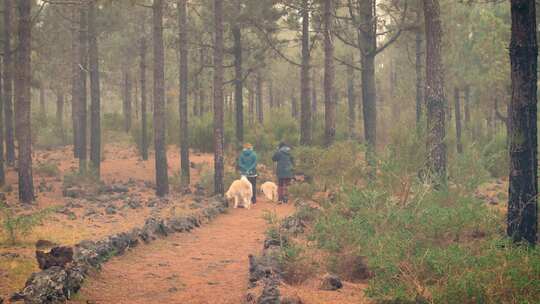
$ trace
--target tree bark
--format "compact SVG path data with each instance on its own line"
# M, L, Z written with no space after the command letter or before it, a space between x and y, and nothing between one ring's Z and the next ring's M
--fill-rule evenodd
M166 129L165 104L165 89L164 84L165 80L164 73L164 52L163 29L163 0L154 0L153 5L153 49L154 54L153 58L154 62L154 88L153 92L154 110L154 120L153 118L154 130L155 158L156 182L156 195L162 197L169 193L168 171L166 148L165 127Z
M71 46L72 73L71 78L71 116L72 120L73 142L73 152L74 158L79 158L80 145L79 140L79 125L78 121L79 105L80 92L81 88L79 80L80 79L79 72L79 50L78 29L73 25L71 32L72 45ZM79 14L78 9L73 8L72 11L72 16L73 20L77 20Z
M273 89L273 82L271 76L268 82L268 93L269 105L272 110L275 106L274 94Z
M45 93L45 86L43 82L42 81L39 85L39 102L40 106L39 111L40 118L44 121L45 121L47 117L46 112L46 103L45 98L46 100Z
M291 113L292 117L296 119L299 117L298 105L298 101L295 93L294 90L293 90L291 94Z
M6 149L6 158L8 165L14 165L15 161L14 127L13 106L13 52L11 44L12 38L12 20L13 0L4 0L3 15L4 19L3 36L3 48L4 52L3 57L4 67L3 76L4 88L3 92L4 106L4 114Z
M89 3L88 24L89 44L89 58L90 80L91 110L91 118L90 153L91 166L94 172L99 178L100 174L101 152L101 115L100 110L101 106L100 91L99 62L99 56L96 25L96 0L91 0Z
M214 100L214 168L215 176L214 178L215 194L222 195L224 194L224 186L223 182L224 176L224 129L223 106L223 75L224 71L223 64L223 52L224 48L223 33L223 0L214 0L214 78L213 82Z
M312 95L312 99L311 101L312 105L312 109L311 109L313 120L317 119L318 109L318 101L316 79L316 73L314 72L311 79L312 85L311 83Z
M334 88L335 75L334 60L333 28L333 17L334 9L333 0L325 0L324 3L323 25L324 29L324 55L325 59L324 80L325 112L325 144L327 147L332 145L335 139L336 129L336 104Z
M16 125L16 130L18 145L18 154L19 200L23 203L30 204L34 199L34 194L32 170L32 150L31 127L31 80L32 76L31 69L31 39L32 17L31 12L32 0L17 0L18 18L18 41L19 45L16 55L15 97L16 99L15 109Z
M361 73L362 89L362 105L365 137L367 145L367 150L366 154L367 160L370 165L374 165L374 156L376 148L377 136L377 121L376 90L375 72L376 40L376 19L374 13L375 9L374 7L375 1L367 0L360 1L359 14L359 20L360 24L358 32L359 38L358 40L362 48L360 53L362 69Z
M147 42L145 37L143 36L140 41L140 81L141 91L140 89L141 97L141 152L143 160L148 160L148 147L147 112L147 101L146 78L146 66Z
M455 102L454 106L455 110L455 118L456 138L457 152L460 154L464 153L463 152L462 137L462 129L461 112L460 93L459 88L456 87L454 93L454 98Z
M233 49L234 54L235 74L235 90L234 94L235 98L236 118L236 139L238 144L243 143L244 139L244 118L243 95L243 78L242 55L242 34L240 26L237 20L232 28L232 32L234 44Z
M415 48L416 46L415 55L416 85L416 126L418 133L422 128L421 126L422 122L424 98L423 72L422 71L423 67L424 53L423 42L422 17L422 2L418 1L419 4L416 13L416 25L417 27L415 33Z
M123 99L124 99L123 103L124 125L124 130L126 133L130 133L132 122L132 82L130 73L128 69L128 64L126 63L124 67L123 76L124 74Z
M79 65L78 69L79 73L79 89L78 116L78 136L79 150L78 154L79 158L79 172L85 172L87 167L87 85L88 53L88 27L87 23L88 19L88 8L86 3L80 5L79 12L80 16L79 23L79 46L78 50L79 54Z
M56 125L60 133L61 139L62 137L62 142L65 143L65 137L64 122L63 118L64 114L64 104L65 106L64 91L60 91L56 93L57 97L56 104Z
M188 39L187 0L178 0L178 7L179 29L179 42L180 52L179 73L180 93L179 98L180 136L181 173L181 182L183 187L189 187L190 183L189 137L188 110L188 80L189 82L188 74L189 70L188 63Z
M249 116L248 118L250 126L252 126L254 125L255 115L255 96L253 88L250 87L248 91L248 110Z
M301 145L310 145L312 141L312 119L310 93L310 66L311 62L310 55L310 48L309 29L310 23L309 0L302 0L301 10L302 22L302 36L301 40L302 46L301 50L302 54L301 73L301 106L300 141Z
M351 54L350 59L351 65L347 65L347 86L348 108L348 134L349 139L354 140L357 138L356 131L356 96L354 83L355 77L354 70L352 66L353 57Z
M524 241L534 245L537 241L538 223L538 181L537 170L538 166L537 149L537 64L538 51L536 31L536 4L534 0L511 0L511 7L512 24L510 50L512 89L512 96L508 111L508 126L510 163L509 186L509 197L507 221L507 234L515 242Z
M426 32L426 95L427 117L427 148L428 154L427 161L429 173L437 185L446 183L447 150L445 142L446 133L445 128L445 107L444 80L442 58L441 50L442 46L442 26L440 18L440 8L438 0L424 0L425 34Z
M5 186L5 169L4 140L5 136L4 135L4 117L3 113L4 103L3 84L2 77L0 77L0 186ZM4 67L0 60L0 75L2 75L4 71Z
M260 70L257 70L256 79L256 105L257 119L259 124L263 124L264 120L264 106L263 102L262 83L262 76Z
M464 91L464 113L465 125L466 129L470 131L471 127L470 125L471 121L470 112L470 86L468 85L466 85Z

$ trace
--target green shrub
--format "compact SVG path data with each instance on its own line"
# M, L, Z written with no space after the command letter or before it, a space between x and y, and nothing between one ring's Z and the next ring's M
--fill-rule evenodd
M34 169L35 173L39 175L43 175L49 177L55 177L60 175L60 171L59 166L57 163L51 162L45 162L41 163L38 163L35 167Z
M29 235L34 228L42 223L56 208L49 208L30 213L20 214L15 214L11 208L5 202L0 202L0 212L3 217L2 227L8 244L12 245L16 244L21 237Z
M495 178L500 178L508 175L509 161L508 153L507 148L507 139L504 133L499 132L484 146L481 152L482 162L487 171Z

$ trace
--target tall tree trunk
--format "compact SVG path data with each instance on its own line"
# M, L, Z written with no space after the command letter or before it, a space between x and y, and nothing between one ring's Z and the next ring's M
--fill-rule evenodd
M79 46L78 50L79 54L79 94L78 115L78 124L79 162L79 168L80 172L85 172L87 167L87 85L88 51L88 27L87 23L88 19L88 8L86 2L80 5L79 12L80 16L79 25Z
M88 24L89 44L89 57L90 79L91 111L90 159L92 168L97 175L100 176L101 150L101 121L100 110L101 106L100 93L100 86L98 48L96 25L96 0L91 0L89 3Z
M223 75L224 71L223 66L223 52L224 48L223 33L223 0L214 0L214 78L213 82L214 100L214 166L215 178L214 176L215 194L224 195L224 186L223 182L224 174L224 136L223 101Z
M324 78L325 113L325 145L328 146L332 145L335 139L336 129L336 104L334 82L335 78L334 57L333 32L333 15L334 11L333 0L324 0L324 7L323 21L324 25L324 55L325 59Z
M63 117L64 115L64 103L65 105L64 92L60 91L56 93L57 97L56 104L56 125L60 133L61 139L62 137L62 142L65 143L65 134Z
M312 101L311 99L312 106L311 113L312 111L312 116L313 120L317 119L318 109L318 98L317 94L316 75L315 70L312 75L312 80L311 78L312 86L311 84L312 94Z
M140 89L141 97L141 152L143 160L148 160L148 141L147 118L147 101L146 78L146 66L147 42L145 37L143 36L140 41L140 73L141 91ZM144 31L142 35L145 35Z
M454 103L455 111L456 137L457 151L459 154L463 154L462 135L462 129L461 112L460 93L459 88L456 87L454 93L455 105Z
M4 117L3 113L4 103L3 84L2 77L0 77L0 186L4 186L5 184L5 167L4 160L5 162L4 149ZM0 62L0 75L2 75L4 67L1 61Z
M515 242L525 241L536 245L538 229L538 181L537 170L538 166L537 149L537 64L538 51L536 31L536 5L535 0L511 0L512 32L510 47L512 90L512 96L508 111L508 126L510 160L509 197L507 223L507 234Z
M251 86L248 90L248 111L249 115L248 119L249 121L249 125L252 126L254 125L255 115L255 96L254 91L252 87Z
M355 86L354 87L355 74L352 65L354 58L352 54L350 56L350 65L347 66L347 86L348 108L348 134L349 139L354 140L357 138L356 131L356 101Z
M236 116L236 139L238 144L243 143L244 139L244 119L243 96L243 78L242 55L242 41L241 30L240 26L237 21L232 28L232 32L234 44L233 48L234 50L235 78L235 90L234 94L235 98Z
M269 104L271 109L275 107L274 93L273 90L273 82L271 77L268 82L268 94Z
M470 109L470 85L466 85L464 89L464 113L465 125L466 129L470 131L471 129L470 122L471 124Z
M418 133L421 129L422 120L424 99L423 72L422 73L423 66L424 54L423 41L422 18L422 2L418 0L418 7L416 13L416 20L415 43L416 48L415 53L416 87L416 126Z
M294 89L291 94L291 114L293 118L297 119L299 116L298 105L298 101Z
M302 47L301 51L302 55L301 74L301 112L300 135L300 143L303 145L310 145L312 141L312 119L310 93L310 50L309 27L310 23L309 0L302 0L301 10L302 22Z
M42 81L39 85L39 103L40 105L39 114L42 120L45 121L46 119L46 103L45 98L46 100L45 93L45 87L43 82Z
M263 124L264 120L264 106L263 102L262 83L262 76L260 70L257 70L256 79L256 105L257 119L259 124Z
M435 180L436 184L442 183L446 183L447 151L445 140L446 135L445 126L445 108L444 79L441 49L442 47L442 26L440 18L440 8L438 0L424 0L425 34L426 32L426 95L427 117L427 145L428 157L427 162L429 172Z
M199 76L200 80L200 84L198 93L199 97L199 113L202 117L205 113L205 102L206 96L204 88L204 79L205 81L204 72L204 68ZM200 48L199 53L199 62L200 60L201 67L203 67L205 63L205 55L204 48Z
M4 90L4 113L6 149L6 158L8 165L13 165L15 161L14 126L13 107L13 52L11 44L12 38L12 20L13 0L4 0L3 14L4 18L3 35L3 48L4 52L3 56L4 68L3 74Z
M169 191L167 156L166 151L166 140L165 136L166 128L165 101L164 53L163 28L163 0L154 0L153 5L153 30L152 30L154 54L153 58L154 62L154 88L153 92L154 110L154 117L153 121L154 129L155 159L156 181L156 194L161 197L167 195Z
M359 37L358 41L362 47L362 51L360 52L362 69L361 73L362 89L362 103L364 127L364 134L367 144L366 159L373 167L374 163L374 155L376 150L377 134L377 118L375 69L376 43L376 30L377 26L374 12L375 10L375 1L369 0L364 0L360 2L359 13L360 26L358 32Z
M188 41L187 0L178 0L178 7L179 29L179 45L180 49L179 76L180 89L179 102L180 132L181 175L181 182L184 187L189 187L190 183L190 171L189 148L188 99L188 74L189 70L188 63Z
M79 71L79 37L78 39L79 32L77 28L73 25L71 32L71 37L72 41L71 48L71 65L72 70L71 81L71 117L72 121L73 143L73 152L74 158L79 158L80 145L79 138L79 123L78 119L79 107L79 102L81 86L79 80L80 80ZM73 20L77 20L79 17L79 13L78 9L72 8L72 16Z
M16 100L15 108L16 126L16 130L18 145L18 157L19 196L19 200L23 203L31 203L34 199L34 195L32 169L32 151L31 128L31 80L32 76L31 69L31 37L32 19L31 12L32 0L17 0L18 18L18 42L19 44L16 56L15 96Z
M128 65L126 63L123 73L124 77L123 96L124 101L123 102L124 126L124 130L127 134L130 132L132 123L132 82L130 73L128 69Z

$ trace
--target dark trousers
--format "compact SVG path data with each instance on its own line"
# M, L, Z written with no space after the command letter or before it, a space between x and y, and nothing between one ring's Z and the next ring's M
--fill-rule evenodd
M248 181L252 184L252 193L253 191L252 200L251 198L252 203L256 203L257 192L256 189L256 183L257 177L255 176L251 177L247 177Z
M291 178L280 178L278 182L278 201L286 203L288 200L288 186L289 186L291 182Z

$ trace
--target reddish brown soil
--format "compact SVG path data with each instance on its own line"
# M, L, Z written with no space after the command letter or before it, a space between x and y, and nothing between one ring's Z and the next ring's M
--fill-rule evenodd
M280 218L293 212L293 206L264 202L260 200L251 210L235 209L197 230L191 233L174 235L151 244L138 247L124 256L113 259L106 264L101 272L88 280L79 295L72 303L131 303L188 303L197 304L242 303L247 290L248 254L260 252L267 224L263 217L266 212L275 212Z

